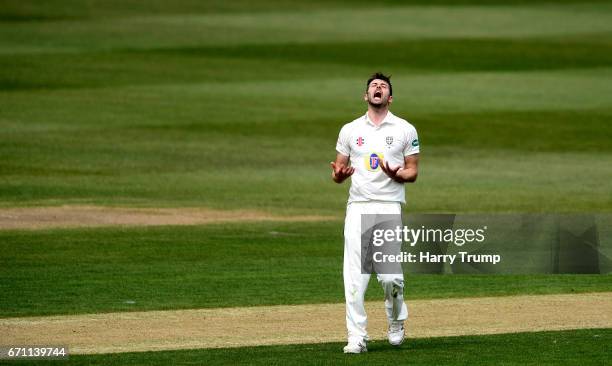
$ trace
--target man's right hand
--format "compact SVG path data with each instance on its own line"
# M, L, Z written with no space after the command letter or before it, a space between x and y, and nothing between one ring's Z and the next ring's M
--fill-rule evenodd
M332 179L337 183L341 183L353 174L355 170L353 167L343 164L338 164L335 162L331 162L332 174Z

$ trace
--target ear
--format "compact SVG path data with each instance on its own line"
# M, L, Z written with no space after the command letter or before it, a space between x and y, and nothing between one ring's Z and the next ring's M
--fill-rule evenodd
M388 101L389 104L391 104L393 100L393 96L389 96Z
M364 94L363 98L364 100L365 101L367 102L368 100L367 90Z

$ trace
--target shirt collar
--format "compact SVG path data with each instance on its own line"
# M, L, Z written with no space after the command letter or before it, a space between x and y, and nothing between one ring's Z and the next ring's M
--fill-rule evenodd
M385 117L381 123L377 126L371 121L367 112L367 110L364 116L364 118L366 123L371 125L375 127L379 127L386 123L391 124L393 124L394 120L394 115L390 112L392 111L387 111L387 113Z

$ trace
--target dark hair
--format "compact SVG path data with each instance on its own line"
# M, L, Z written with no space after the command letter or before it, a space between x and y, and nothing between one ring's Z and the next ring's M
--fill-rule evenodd
M390 91L390 93L391 97L393 93L392 90L392 85L390 80L391 76L392 75L387 76L380 72L376 72L375 74L371 75L367 82L366 87L366 92L369 87L369 85L373 80L377 79L382 80L388 83Z

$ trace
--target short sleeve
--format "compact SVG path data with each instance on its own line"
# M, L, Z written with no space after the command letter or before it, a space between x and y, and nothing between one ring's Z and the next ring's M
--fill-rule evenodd
M350 156L350 139L349 130L346 124L341 130L339 134L336 146L336 151L341 154L346 156Z
M407 134L407 136L404 149L404 156L414 155L415 154L419 153L419 142L417 132L415 128L411 126Z

